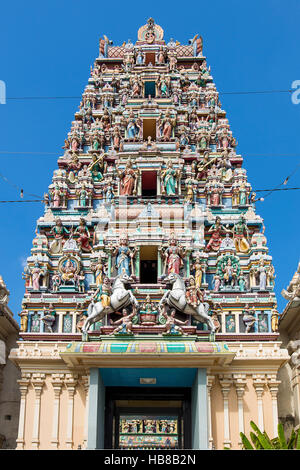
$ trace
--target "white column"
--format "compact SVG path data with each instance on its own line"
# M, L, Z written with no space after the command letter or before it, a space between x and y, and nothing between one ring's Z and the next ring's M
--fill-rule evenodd
M85 415L84 434L83 449L87 449L88 433L88 423L89 403L89 381L90 377L88 376L84 376L82 377L86 400L85 405Z
M215 376L211 375L207 375L207 395L208 405L207 409L208 415L208 439L209 449L212 450L213 448L213 444L212 427L212 423L211 404L211 391L213 384L215 380Z
M235 385L238 403L238 416L239 438L239 446L242 447L242 443L240 435L241 432L244 433L244 414L243 399L245 391L246 383L246 374L233 374L233 377Z
M45 381L45 374L37 373L32 375L32 379L31 381L34 388L35 394L34 414L33 427L32 439L31 440L32 445L32 449L38 450L40 441L39 442L40 420L40 410L41 396L43 388Z
M58 312L58 333L62 333L63 331L63 318L64 312Z
M282 382L276 379L276 374L271 374L273 375L267 375L268 385L272 400L272 404L273 424L273 437L277 437L278 433L278 410L277 397L279 384Z
M226 447L231 448L230 429L229 403L229 398L228 400L230 390L232 383L232 376L229 374L221 374L223 375L219 375L219 380L221 385L223 397L224 411L224 439L223 443L225 448Z
M20 402L19 421L18 432L18 436L16 442L17 443L16 450L23 450L24 448L24 441L25 424L26 402L26 397L28 389L30 382L31 375L32 374L28 373L26 374L22 374L22 375L21 379L16 382L18 382L21 396Z
M263 399L262 399L266 382L265 377L265 375L261 374L255 374L251 377L253 377L253 385L255 389L257 397L258 417L258 422L257 424L261 432L265 431L264 430L264 420L263 403Z
M51 381L54 392L53 414L52 431L51 445L54 449L58 449L58 443L59 421L60 401L60 397L62 389L63 384L64 374L52 374L52 379Z
M65 383L66 386L68 391L68 396L67 419L67 426L66 445L67 449L72 449L73 447L73 425L74 403L74 398L77 382L77 376L70 374L66 374Z

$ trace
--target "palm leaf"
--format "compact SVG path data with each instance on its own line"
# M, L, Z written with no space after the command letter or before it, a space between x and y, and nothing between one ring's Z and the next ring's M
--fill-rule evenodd
M263 447L258 437L255 433L251 432L250 431L250 436L252 441L254 445L256 450L263 450Z
M263 449L269 450L274 448L271 443L269 437L267 440L256 424L252 421L250 423L251 426L257 434L257 437Z
M288 449L288 446L285 438L284 431L282 423L278 423L278 436L280 444L280 448L283 449Z
M296 448L298 450L300 450L300 430L298 429L297 433L297 437Z
M254 450L253 446L252 445L244 433L240 432L240 434L243 446L245 450Z
M294 449L296 442L297 435L294 429L293 429L290 436L288 443L287 442L288 449Z

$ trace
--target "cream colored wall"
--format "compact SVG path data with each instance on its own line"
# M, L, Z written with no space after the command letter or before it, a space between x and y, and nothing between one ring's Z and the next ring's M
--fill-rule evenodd
M38 448L42 450L53 448L52 442L53 432L54 402L54 392L51 380L51 374L46 374L45 380L42 389L40 405L39 440ZM79 381L76 386L74 397L73 420L73 431L72 435L73 443L72 448L77 449L79 445L83 446L84 436L85 408L85 392L81 383ZM62 450L68 448L66 444L68 423L69 393L64 383L62 385L60 399L59 414L58 437L59 443L57 448ZM33 386L29 385L26 397L26 413L25 420L24 449L32 449L32 438L34 422L36 394Z
M212 433L214 448L220 450L224 448L224 404L222 390L218 377L216 377L211 391L212 429ZM247 375L243 400L244 432L248 438L252 430L250 423L251 420L258 424L258 412L257 395L253 383L252 375ZM235 385L235 381L233 380L228 396L229 410L229 422L231 449L240 449L239 423L238 412L238 400ZM273 436L273 419L272 398L266 382L262 398L263 404L263 409L264 429L272 439Z

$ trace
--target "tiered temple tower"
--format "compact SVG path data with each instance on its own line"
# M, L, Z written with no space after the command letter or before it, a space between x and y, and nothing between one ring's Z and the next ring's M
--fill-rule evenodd
M164 41L164 30L150 19L138 31L138 41L116 46L104 35L79 107L67 137L45 200L45 213L38 221L32 251L24 271L26 288L20 315L23 340L13 356L23 371L22 390L35 390L37 401L48 379L53 384L55 400L65 390L74 408L74 397L81 386L86 394L85 408L80 404L75 418L59 416L56 400L52 439L41 429L40 416L36 414L33 435L21 406L18 448L59 447L166 447L220 448L224 445L237 447L240 443L237 431L244 430L246 419L243 399L249 392L247 410L257 415L258 424L267 423L275 433L277 419L276 412L277 369L286 359L284 350L279 351L272 257L268 253L263 221L255 209L256 196L251 187L227 119L202 49L202 38L197 35L185 46L174 40ZM149 404L140 420L130 418L137 410L126 413L119 403L121 391L128 400L146 399L142 388L147 388ZM155 386L160 392L159 399L181 404L177 411L158 413L150 410ZM65 438L58 436L58 422L69 419ZM74 421L85 414L82 434L75 432ZM105 399L110 412L100 413ZM113 428L118 405L120 422ZM222 407L224 414L218 418L215 407ZM103 438L103 428L112 430ZM262 403L271 410L266 416Z

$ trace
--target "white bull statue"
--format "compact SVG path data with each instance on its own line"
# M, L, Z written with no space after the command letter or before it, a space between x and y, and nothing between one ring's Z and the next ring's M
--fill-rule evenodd
M99 302L95 302L92 300L88 308L88 315L84 324L82 328L82 332L85 338L86 337L89 329L94 323L101 320L106 315L123 309L132 304L134 309L137 309L139 303L130 290L126 289L125 285L130 285L134 280L129 276L125 272L116 278L112 287L112 293L110 297L110 305L105 307L103 306L101 301Z
M187 303L185 292L186 292L184 281L178 274L174 273L170 273L167 277L164 278L163 282L167 284L171 284L173 289L166 291L164 295L160 301L159 306L161 307L165 304L169 305L170 307L174 308L183 313L188 315L192 315L195 319L201 322L205 322L208 326L212 334L215 332L215 326L211 318L207 313L208 309L208 303L201 303L195 307Z

